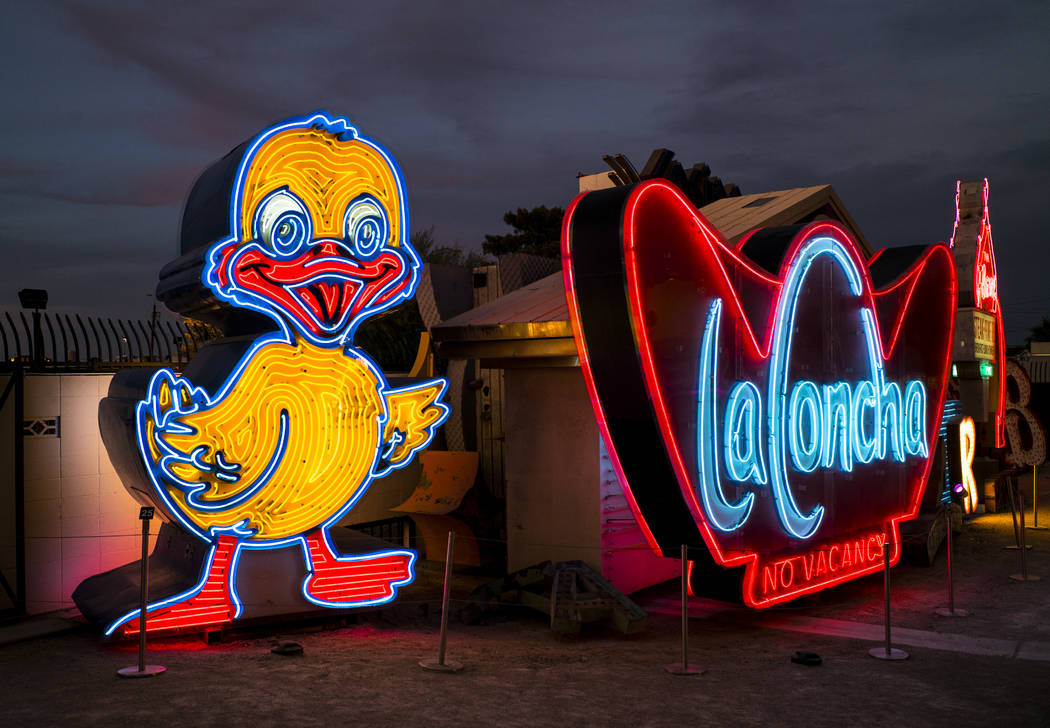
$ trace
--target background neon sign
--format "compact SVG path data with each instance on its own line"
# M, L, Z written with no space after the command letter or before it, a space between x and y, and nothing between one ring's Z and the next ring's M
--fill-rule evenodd
M944 245L883 251L867 262L845 229L828 222L755 232L732 249L673 186L657 181L580 196L569 209L562 237L567 295L581 362L601 430L651 546L669 556L681 543L689 545L697 566L744 566L742 589L746 603L764 607L881 568L884 543L890 542L892 560L899 559L897 523L916 514L943 403L955 306L955 275L951 255Z

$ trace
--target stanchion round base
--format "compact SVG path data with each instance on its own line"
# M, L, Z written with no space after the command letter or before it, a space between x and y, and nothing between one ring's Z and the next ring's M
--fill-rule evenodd
M968 611L964 609L953 609L946 607L939 607L934 610L935 615L943 617L965 617L969 615Z
M907 652L897 648L890 648L888 652L885 646L869 648L868 653L871 657L882 660L899 661L908 659L911 656Z
M1015 545L1010 545L1004 546L1004 550L1010 550L1015 551L1020 550L1020 547ZM1034 547L1030 544L1026 544L1025 549L1030 550Z
M1028 581L1038 581L1042 578L1040 576L1032 574L1022 575L1024 574L1013 574L1008 577L1012 580L1021 582Z
M137 665L118 670L118 676L124 678L141 678L152 677L165 672L166 667L158 665L146 665L144 671L140 672Z
M443 662L428 660L422 660L418 663L425 671L430 671L448 673L456 673L463 669L463 664L456 661L448 660Z
M665 671L673 675L682 676L699 675L705 673L705 668L690 664L683 665L683 663L679 662L665 666Z

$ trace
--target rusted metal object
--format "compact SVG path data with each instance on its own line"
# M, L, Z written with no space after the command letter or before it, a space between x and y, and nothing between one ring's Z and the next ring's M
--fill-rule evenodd
M633 601L614 587L583 561L569 561L553 564L549 561L517 571L501 579L481 586L472 593L466 606L460 610L460 619L468 623L477 623L497 604L520 604L550 616L551 631L563 635L579 634L584 624L612 621L624 634L635 634L645 629L648 614Z

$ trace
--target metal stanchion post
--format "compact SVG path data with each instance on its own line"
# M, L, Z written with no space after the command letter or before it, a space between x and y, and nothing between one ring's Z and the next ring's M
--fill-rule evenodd
M1048 526L1038 526L1038 501L1037 478L1037 472L1038 466L1033 466L1033 522L1031 528L1042 530L1046 530Z
M949 604L947 608L943 607L935 609L935 614L946 617L963 617L968 616L968 611L964 609L956 609L954 603L954 594L952 570L952 561L953 557L952 546L951 507L951 502L945 502L946 537L947 567L947 575Z
M1011 476L1006 479L1009 493L1008 499L1010 506L1012 520L1015 536L1015 544L1003 547L1007 550L1016 550L1021 548L1022 543L1020 530L1018 522L1018 503L1020 503L1023 510L1023 498L1019 497L1020 491L1020 485L1015 486L1016 476Z
M118 670L118 676L126 678L133 678L150 677L163 673L166 667L158 665L146 665L145 660L147 624L149 525L154 513L154 507L141 507L139 516L142 526L140 589L139 641L138 660L138 665L134 667L128 667Z
M688 576L688 559L687 546L683 544L680 551L681 559L681 662L672 664L665 667L666 671L674 675L698 675L703 673L704 669L688 663L688 592L687 588Z
M897 661L908 659L909 654L902 650L892 647L891 641L890 594L890 566L889 543L888 539L883 542L884 556L884 578L885 600L885 645L881 647L874 647L869 649L868 654L877 659Z
M454 531L449 531L444 578L444 583L439 644L439 656L437 661L420 660L419 664L424 670L450 673L457 672L463 669L463 665L455 661L446 661L447 622L448 618L450 597L450 585L451 581L455 536Z
M1010 575L1011 579L1017 581L1037 581L1041 578L1037 575L1031 574L1027 571L1026 556L1025 528L1023 499L1018 488L1017 499L1017 506L1019 515L1020 525L1019 529L1021 568L1021 573Z

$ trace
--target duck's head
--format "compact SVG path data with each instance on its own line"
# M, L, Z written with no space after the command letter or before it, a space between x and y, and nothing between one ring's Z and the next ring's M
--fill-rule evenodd
M377 144L362 136L345 119L319 114L288 120L261 133L245 149L231 191L231 235L208 250L202 280L218 297L235 305L257 310L295 328L302 335L317 344L333 346L350 342L360 321L413 296L421 264L407 237L407 208L403 181L393 158Z

